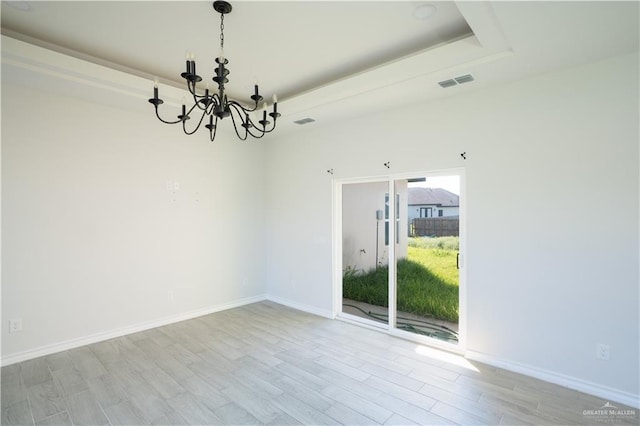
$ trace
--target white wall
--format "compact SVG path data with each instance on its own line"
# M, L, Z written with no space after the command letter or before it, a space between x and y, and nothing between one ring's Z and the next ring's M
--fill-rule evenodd
M267 283L269 294L324 312L332 311L331 235L332 207L332 179L388 174L382 163L391 161L393 173L465 167L467 186L467 266L468 330L467 351L477 357L534 372L601 390L612 390L637 402L639 369L638 210L638 55L630 55L423 105L324 127L317 123L303 132L271 142L267 148L268 203L267 238ZM605 343L611 346L611 360L607 362L595 359L596 344ZM604 216L592 212L593 201L614 207Z
M163 125L154 117L151 105L145 114L101 105L98 94L94 103L2 82L2 362L28 357L44 348L177 317L264 295L263 184L263 143L239 142L220 133L212 145L206 132L184 137L180 128ZM23 332L8 335L6 325L11 318L22 318Z
M638 55L631 55L410 108L323 127L320 122L297 134L258 143L219 138L213 146L200 136L187 137L157 122L150 113L140 113L2 83L2 323L22 317L24 331L11 335L2 327L2 360L56 344L173 317L262 295L266 290L271 296L323 314L332 312L332 179L466 167L467 222L468 351L496 362L518 365L638 397L638 312ZM590 213L594 202L618 206L605 218ZM596 343L610 344L611 362L595 360ZM179 191L167 190L167 182L179 182ZM542 204L555 206L554 211L538 209Z

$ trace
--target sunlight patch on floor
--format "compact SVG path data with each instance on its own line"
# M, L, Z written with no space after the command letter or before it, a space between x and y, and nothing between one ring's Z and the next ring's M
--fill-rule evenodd
M459 355L429 347L420 345L416 347L415 352L420 355L426 356L430 358L438 360L453 365L459 366L476 372L480 372L474 365L465 358Z

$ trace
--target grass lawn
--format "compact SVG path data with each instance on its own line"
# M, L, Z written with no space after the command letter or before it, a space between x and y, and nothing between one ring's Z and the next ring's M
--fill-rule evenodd
M398 310L458 323L459 296L458 291L458 271L456 267L457 238L453 237L443 238L412 238L408 248L408 257L398 261L398 289L397 294ZM343 277L343 297L379 306L388 306L388 267L384 266L364 273L346 272ZM455 238L455 245L450 239Z

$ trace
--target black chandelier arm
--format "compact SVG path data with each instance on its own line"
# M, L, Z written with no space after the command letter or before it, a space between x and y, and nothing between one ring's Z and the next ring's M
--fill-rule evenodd
M189 135L193 135L199 129L206 114L206 110L205 112L204 110L195 128L191 131L187 131L186 126L187 119L183 119L183 130L185 134ZM198 104L194 104L186 114L186 117L188 117Z
M237 136L240 140L245 141L250 133L249 128L245 126L246 122L242 117L244 111L241 106L238 109L238 105L232 104L230 101L229 106L231 113L230 115L235 132ZM238 129L238 125L236 124L234 111L238 115L241 123L241 127L245 128L244 136L241 135Z
M218 117L216 115L215 120L215 122L205 126L206 127L209 129L210 133L210 141L213 142L216 136L217 130Z
M235 111L238 115L243 123L245 123L245 119L243 119L243 115L246 116L248 115L248 112L252 112L252 110L248 110L241 105L241 104L236 101L230 100L232 101L227 101L227 106L228 104L229 109Z
M195 89L196 83L202 81L202 77L194 73L190 72L188 73L182 73L181 76L182 77L186 80L188 88L189 87L193 87L191 88ZM195 67L195 61L192 61L193 67Z
M176 124L182 121L183 120L179 119L175 121L169 121L165 120L159 115L158 106L155 106L155 112L157 117L162 123L169 124Z
M272 112L267 114L265 109L263 113L263 119L258 122L261 126L257 126L251 119L247 117L248 122L261 133L259 137L261 137L265 134L263 133L268 133L272 132L275 128L275 124L277 119L280 115L277 111L277 103L274 103ZM243 105L236 101L232 100L228 101L228 105L236 108L240 114L243 113L247 114L251 112L256 112L257 106L252 109L245 108ZM273 127L267 131L266 126L262 125L261 121L266 121L266 125L270 124L267 119L267 115L273 119ZM254 137L258 137L253 134L253 132L248 132ZM262 126L262 129L259 128Z
M190 94L195 97L196 95L197 97L196 88L197 81L189 78L187 77L185 77L187 85L187 88ZM198 76L194 76L199 78L201 78Z
M207 90L204 95L193 94L193 99L194 103L199 109L203 111L207 111L208 114L221 103L217 94L210 95Z
M202 111L206 111L208 106L207 102L204 103L200 101L205 100L211 98L209 97L194 95L193 98L194 103L194 107L198 107L197 108Z
M264 133L270 133L274 131L276 127L276 124L277 120L275 119L274 118L273 125L271 128L272 129L264 130Z
M248 123L247 131L252 137L257 138L261 138L264 136L264 132L254 123L251 117L247 114L246 119L246 123ZM255 134L254 131L258 131Z
M259 139L263 137L266 133L264 127L260 124L256 125L249 117L249 121L251 125L252 126L248 128L248 133L254 138ZM253 129L258 132L257 134L252 131L251 129Z
M259 133L258 134L254 134L250 129L247 129L247 131L253 138L258 139L264 137L265 133L260 129L254 126L254 127L251 128L258 130Z
M253 133L250 133L252 136L257 138L259 137L263 137L265 134L270 133L275 130L277 121L276 118L278 117L273 117L272 113L268 114L273 118L273 122L266 121L263 117L263 119L258 121L258 125L254 124L254 128L255 128L260 132L260 136L254 136ZM270 124L272 124L272 127L270 129L266 127ZM262 123L263 121L267 122L263 125Z
M259 123L254 123L252 119L248 116L248 122L251 126L249 127L248 132L251 136L258 139L263 137L267 133L271 133L274 129L275 131L276 121L274 119L273 126L269 129L265 126L272 123L269 122L265 123L265 125L259 122L264 120L257 121ZM250 130L253 129L258 132L257 134Z
M256 138L260 138L264 136L266 134L272 132L275 128L275 121L272 126L271 129L267 129L266 126L262 126L262 124L260 124L260 127L255 127L257 130L261 132L260 135L261 136L254 136L252 132L251 135Z
M210 99L213 101L209 104L210 109L208 113L210 113L214 110L219 106L223 105L222 99L221 99L217 93L212 94L214 95L210 95Z
M238 102L234 100L227 101L230 106L233 105L240 108L243 112L247 113L254 112L258 109L258 105L257 101L253 107L254 108L248 108Z
M247 133L254 138L259 139L263 137L267 133L272 132L275 128L275 119L272 128L267 130L266 127L259 123L259 121L257 126L251 118L242 107L240 104L239 109L237 105L233 105L234 109L238 114L246 131L244 139L238 134L238 130L235 126L235 120L233 120L235 129L238 136L241 140L246 140L247 136ZM242 119L242 112L245 112L245 119ZM244 124L249 124L249 126L244 126ZM233 113L231 118L233 119Z
M196 83L191 81L187 79L187 88L191 95L195 97L196 95L195 89L196 87Z
M205 92L205 95L198 95L196 91L196 82L190 82L188 79L187 83L187 87L189 92L192 96L195 105L201 110L206 110L207 105L202 106L200 101L207 98L212 98L212 96L208 95Z

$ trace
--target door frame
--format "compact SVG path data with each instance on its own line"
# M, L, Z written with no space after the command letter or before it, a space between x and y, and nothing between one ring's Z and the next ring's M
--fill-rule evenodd
M466 170L462 168L453 168L414 172L356 178L341 178L333 179L332 238L332 300L332 314L333 318L381 331L408 340L457 353L463 354L466 349L467 316L466 312L467 308L466 239L467 232L466 219ZM389 261L389 306L388 310L389 320L387 324L372 321L342 312L342 273L343 269L342 258L342 185L364 183L387 182L390 200L395 200L395 181L420 177L433 177L455 175L460 176L459 237L460 266L459 273L459 304L458 341L457 345L395 328L396 320L396 262ZM389 244L389 259L396 259L395 244ZM395 202L389 202L389 218L395 218ZM396 241L396 226L390 226L390 241Z

